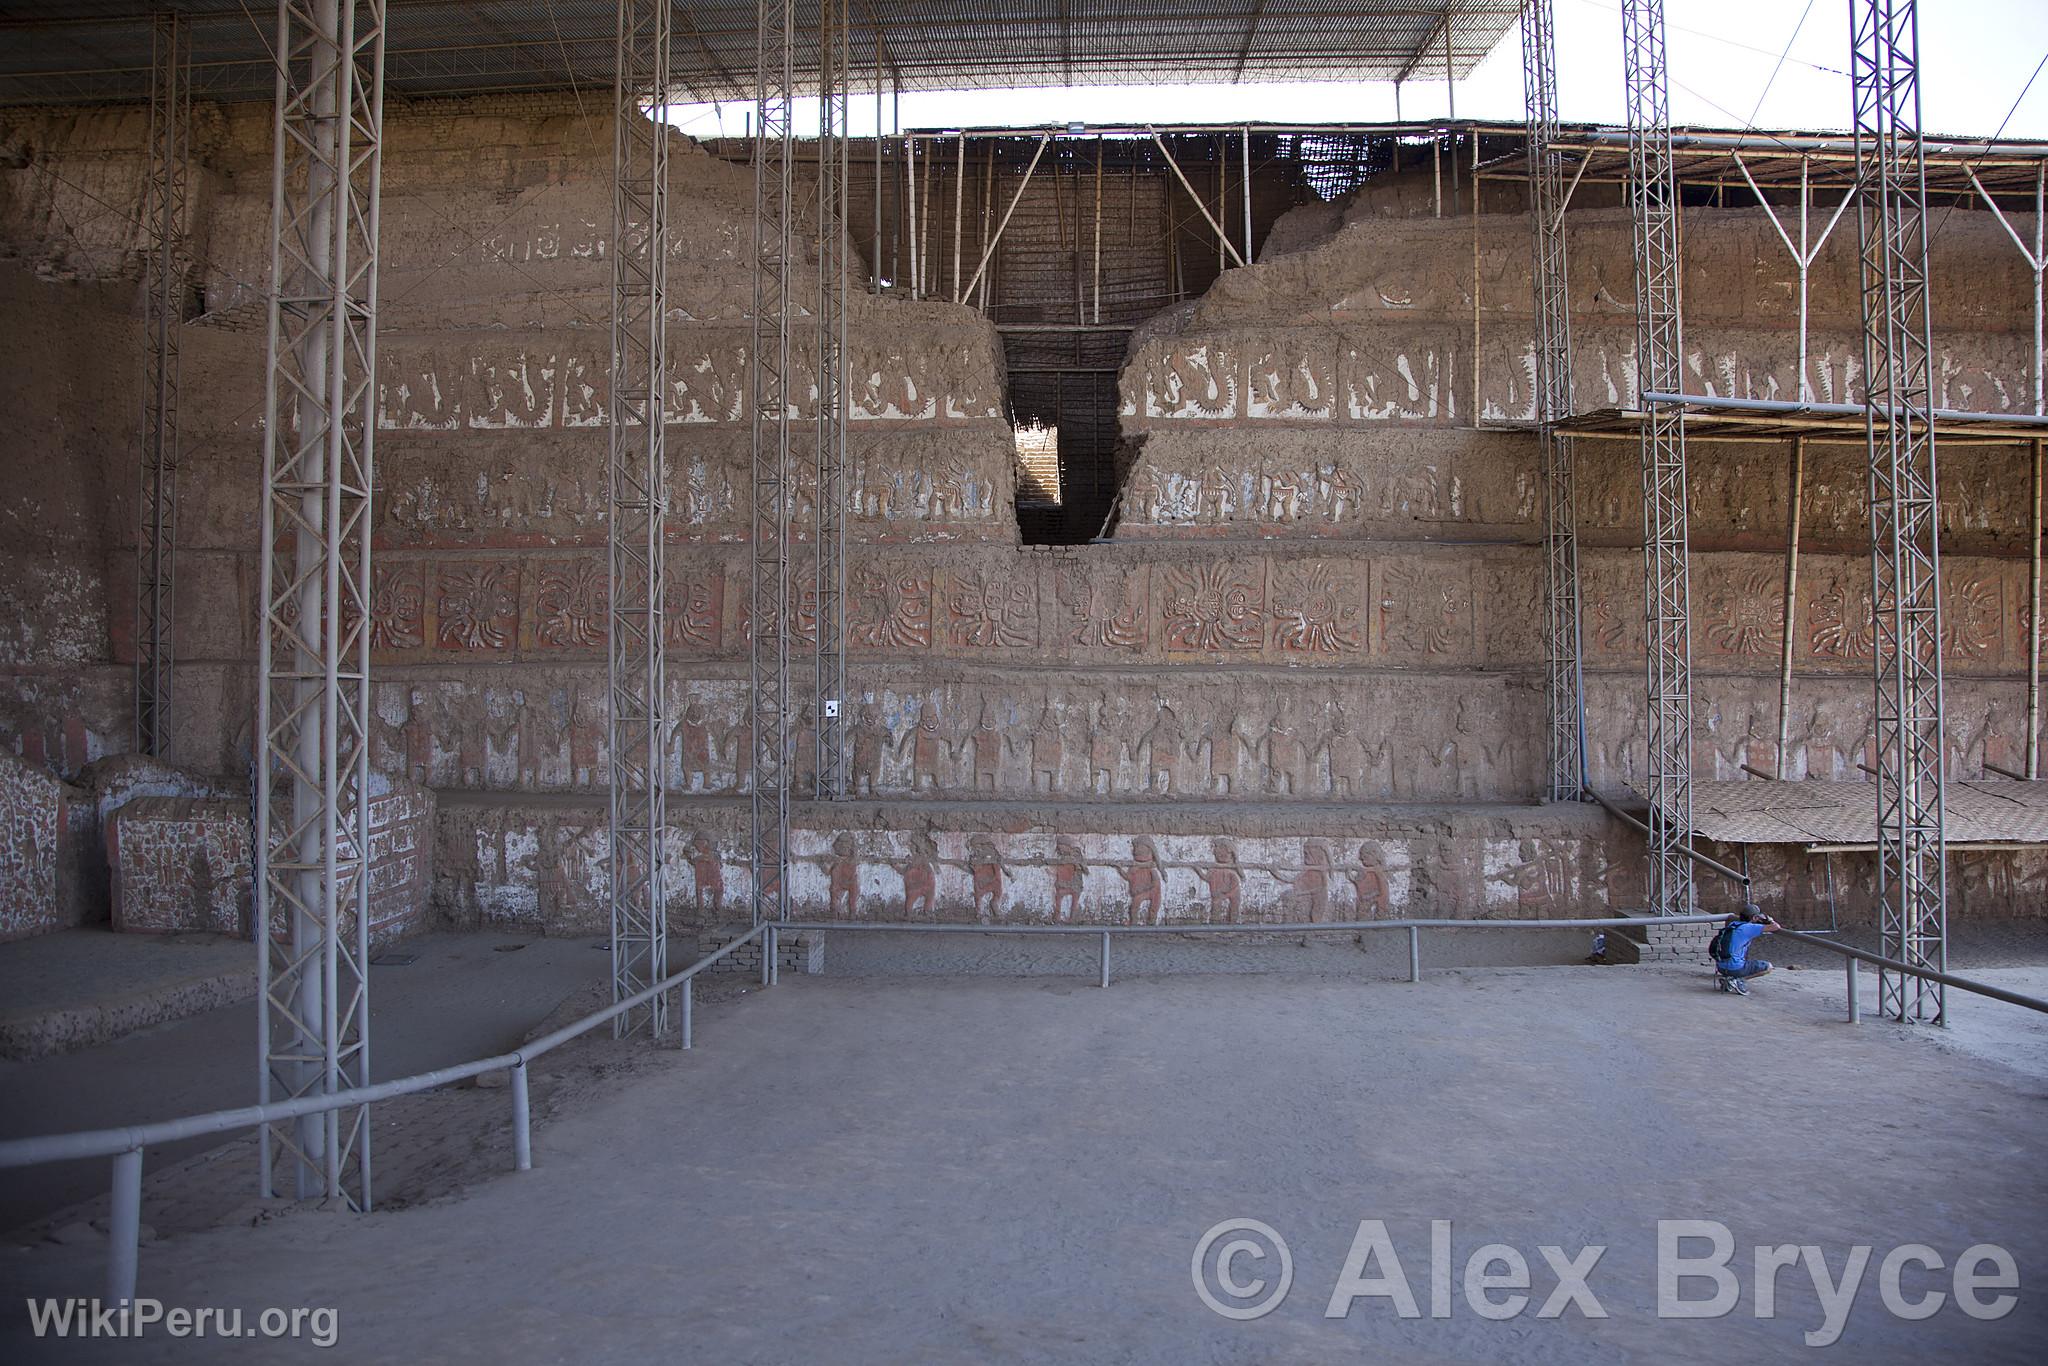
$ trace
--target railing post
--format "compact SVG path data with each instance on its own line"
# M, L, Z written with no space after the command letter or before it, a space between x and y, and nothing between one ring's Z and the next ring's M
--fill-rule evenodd
M1860 1007L1858 961L1854 956L1845 955L1848 1023L1860 1023Z
M528 1072L526 1063L522 1060L511 1068L511 1093L513 1109L513 1130L515 1170L523 1172L532 1169Z
M693 1019L694 976L684 981L681 1016L681 1048L687 1050L693 1047L692 1029Z
M1105 990L1110 984L1110 946L1111 934L1105 929L1100 936L1100 970L1099 985Z
M139 1255L141 1189L143 1154L139 1147L118 1154L114 1159L108 1249L107 1302L115 1306L131 1304L135 1296Z
M1419 983L1420 975L1419 926L1410 925L1408 929L1409 941L1409 982Z
M763 987L775 984L773 971L776 954L776 928L771 922L766 928L762 941L763 949L762 982Z

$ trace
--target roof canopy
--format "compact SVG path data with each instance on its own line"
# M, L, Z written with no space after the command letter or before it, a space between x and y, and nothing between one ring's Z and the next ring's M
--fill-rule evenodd
M1516 20L1520 0L849 0L856 89L874 89L877 41L884 82L905 90L1179 82L1326 79L1433 80L1470 74ZM415 97L603 86L611 81L616 10L611 0L388 0L386 90ZM0 19L0 104L115 102L148 97L153 9L147 0L16 0ZM270 99L275 85L268 49L275 40L275 7L264 0L173 0L154 8L174 10L189 20L195 96L216 100ZM701 0L675 7L672 64L676 99L751 98L755 60L755 5L747 0ZM815 80L817 7L798 3L798 81Z

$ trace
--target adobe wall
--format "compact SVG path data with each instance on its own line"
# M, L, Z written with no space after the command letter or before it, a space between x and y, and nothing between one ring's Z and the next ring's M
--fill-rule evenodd
M797 808L792 893L805 914L1106 920L1518 914L1639 904L1641 846L1598 813L1537 807L1542 726L1534 440L1472 423L1527 414L1526 228L1518 215L1483 215L1478 232L1480 344L1472 339L1473 221L1370 218L1319 245L1238 272L1137 339L1121 380L1133 465L1114 542L1054 551L1017 545L999 343L971 310L862 295L852 300L854 495L848 601L854 802ZM576 931L603 925L604 491L609 130L566 100L477 100L391 110L385 171L372 634L374 765L437 791L436 904L457 921ZM676 140L671 276L670 904L679 923L733 914L745 896L748 436L744 413L750 178ZM246 285L265 271L268 118L238 109L219 119L200 195L209 321L187 328L178 762L230 774L247 768L253 679L261 349ZM53 457L101 521L73 558L100 567L73 657L41 645L0 661L0 741L66 771L127 744L134 472L134 391L96 408L108 437L0 435L10 463ZM1780 449L1714 446L1695 454L1700 773L1728 777L1773 734L1785 459ZM1962 766L2007 754L2023 713L2024 483L2017 454L1945 454L1954 739ZM102 333L139 372L135 316L93 322L78 300L121 297L134 246L64 197L141 143L139 127L110 116L53 118L35 140L53 160L1 175L0 226L45 277L0 293L8 325L41 315ZM1869 726L1856 451L1815 449L1808 475L1794 771L1852 774ZM1581 445L1596 780L1619 787L1640 763L1640 578L1632 446ZM1785 279L1754 215L1689 213L1689 324L1699 383L1781 395L1790 380ZM2024 296L1997 231L1960 212L1944 237L1937 278L1947 403L2017 405L2025 372ZM1626 221L1592 211L1573 231L1582 395L1620 397L1628 386ZM1853 395L1842 243L1817 273L1815 375L1825 398ZM800 649L815 626L801 542L790 607ZM53 251L63 227L110 240Z

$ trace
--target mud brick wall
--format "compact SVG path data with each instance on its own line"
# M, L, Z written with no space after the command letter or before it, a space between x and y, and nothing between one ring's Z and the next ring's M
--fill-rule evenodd
M1113 540L1058 550L1018 546L1000 343L971 309L858 294L851 302L850 736L855 801L799 811L791 891L805 914L1013 919L1290 919L1409 909L1477 916L1640 904L1639 846L1602 817L1534 808L1541 780L1540 497L1531 415L1527 220L1513 212L1437 221L1363 203L1272 239L1284 245L1138 333L1119 381L1128 466ZM610 128L571 100L414 101L387 120L372 613L374 767L435 793L431 898L454 921L579 931L603 926L606 596L603 570ZM0 666L0 742L65 773L127 744L139 335L129 230L102 226L62 248L73 179L107 188L142 144L129 115L36 115L55 161L0 175L0 233L23 264L0 270L0 322L56 314L61 338L99 393L33 355L0 381L36 422L0 434L10 461L51 467L0 525L0 555L70 566L63 593L21 568L0 576L30 607ZM745 905L748 431L743 408L751 243L749 174L675 140L669 299L671 915L709 924ZM208 772L245 772L251 744L262 357L249 306L266 261L269 121L262 110L228 110L207 125L197 217L207 321L187 328L178 762ZM1719 778L1774 764L1788 456L1780 445L1696 443L1693 454L1698 772ZM1943 511L1953 764L2023 761L2027 520L2024 452L1945 450ZM1853 777L1870 736L1867 527L1859 449L1809 449L1789 776ZM1642 761L1640 496L1631 443L1579 442L1593 776L1606 789L1630 783ZM1706 393L1795 396L1792 269L1760 213L1686 211L1688 385ZM1939 403L2006 411L2026 401L2029 280L1994 222L1959 210L1935 253ZM1570 222L1580 405L1625 403L1633 388L1629 225L1619 211L1589 206ZM1858 396L1853 242L1841 228L1815 267L1809 390L1837 402ZM2037 859L1992 855L1957 895L1971 909L2036 909ZM797 479L790 623L799 653L816 638L808 545L816 490ZM1812 880L1787 866L1763 898L1808 898ZM1848 858L1836 868L1844 915L1865 895Z

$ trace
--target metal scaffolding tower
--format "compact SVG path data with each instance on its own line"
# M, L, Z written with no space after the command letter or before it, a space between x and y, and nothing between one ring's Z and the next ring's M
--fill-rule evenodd
M609 872L613 1001L626 1000L667 976L667 918L665 894L667 712L664 659L665 525L667 498L664 441L668 219L668 132L656 115L668 84L671 0L621 0L615 47L611 335L608 470L609 633ZM666 1031L667 998L662 996L616 1020L614 1034L623 1037L644 1026L657 1039Z
M1691 828L1691 672L1686 465L1682 406L1643 398L1647 394L1678 394L1682 388L1682 341L1678 204L1672 160L1663 0L1624 0L1622 8L1636 286L1638 403L1643 410L1641 445L1645 532L1648 723L1648 907L1652 914L1685 914L1693 908L1693 868L1688 856Z
M786 868L793 737L789 672L789 509L792 404L797 395L791 372L791 286L794 219L792 138L794 0L757 0L753 329L749 360L753 484L750 666L752 767L750 860L753 920L787 918Z
M1915 966L1944 971L1946 951L1944 738L1936 450L1933 426L1925 168L1917 73L1917 15L1914 0L1858 0L1852 7L1851 51L1872 545L1876 705L1879 902L1883 953ZM1945 994L1941 984L1880 970L1880 1010L1901 1021L1945 1022Z
M263 609L256 743L256 938L259 943L259 1090L262 1101L337 1092L368 1082L368 602L385 5L382 0L280 0L278 14L261 544ZM273 1194L276 1159L291 1167L297 1197L341 1197L366 1210L372 1197L367 1105L265 1126L260 1143L262 1189Z
M849 180L848 87L850 40L846 0L820 0L820 126L817 213L817 474L815 535L816 657L814 794L822 800L845 796L847 781L844 636L847 316L847 217Z
M1546 500L1545 555L1546 672L1548 683L1550 798L1559 802L1584 798L1585 771L1582 705L1581 604L1577 538L1574 452L1570 439L1557 433L1553 425L1573 412L1567 252L1561 227L1566 200L1563 153L1554 147L1559 129L1554 19L1551 0L1527 0L1521 15L1527 129L1528 171L1533 231L1533 285L1536 335L1536 408Z
M147 361L138 525L134 744L139 752L163 758L169 749L173 702L174 582L179 446L177 407L183 301L191 264L186 233L189 165L191 52L188 33L175 11L157 15L153 33L148 178L143 199L143 227L149 238L144 307Z

